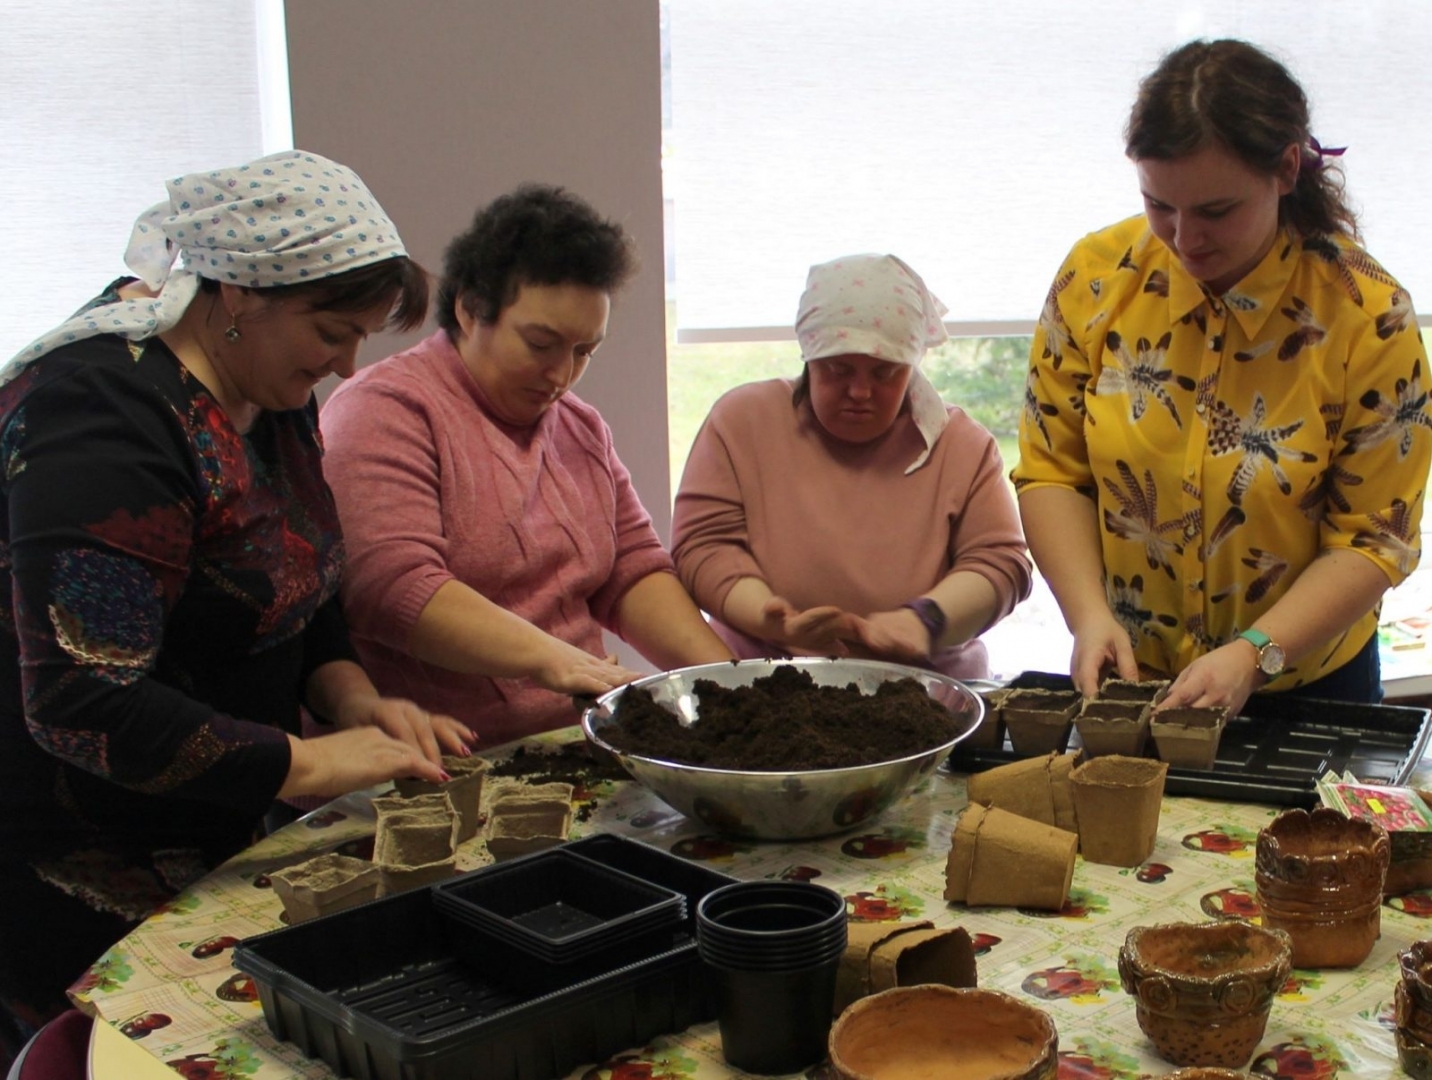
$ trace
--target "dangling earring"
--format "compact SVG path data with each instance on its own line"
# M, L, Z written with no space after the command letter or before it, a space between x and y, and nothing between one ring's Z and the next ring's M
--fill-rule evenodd
M235 343L241 339L241 332L236 324L236 316L231 315L231 325L222 333L228 343Z

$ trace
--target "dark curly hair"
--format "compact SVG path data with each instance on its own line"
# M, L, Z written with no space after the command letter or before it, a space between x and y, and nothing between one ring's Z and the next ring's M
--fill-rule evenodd
M1282 64L1246 41L1223 39L1191 42L1167 54L1156 69L1143 80L1125 130L1126 154L1133 160L1171 160L1195 153L1210 143L1219 142L1252 169L1266 175L1275 174L1289 145L1299 146L1303 160L1293 190L1280 199L1279 222L1306 237L1342 232L1354 238L1358 236L1356 216L1345 200L1341 169L1324 158L1311 139L1308 102L1300 85Z
M251 290L270 298L288 297L302 300L317 311L362 312L387 302L390 309L385 325L390 329L413 330L426 320L429 301L429 276L421 266L407 256L396 256L333 275L288 285L257 288ZM219 282L201 276L200 283L203 292L218 292Z
M470 227L451 241L444 255L444 270L438 293L438 322L454 340L461 332L455 311L458 302L482 323L493 324L503 309L514 302L522 285L578 285L612 293L636 271L637 261L631 242L620 225L600 217L590 205L560 187L528 183L478 209Z

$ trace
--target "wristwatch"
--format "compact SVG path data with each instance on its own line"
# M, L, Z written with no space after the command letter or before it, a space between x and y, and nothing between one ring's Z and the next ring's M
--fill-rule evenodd
M1256 663L1259 670L1271 680L1284 672L1286 661L1284 649L1277 644L1265 633L1250 627L1238 636L1248 641L1258 650Z
M919 597L903 604L902 608L912 610L916 615L929 634L931 649L933 649L945 631L947 623L947 616L936 601L928 597Z

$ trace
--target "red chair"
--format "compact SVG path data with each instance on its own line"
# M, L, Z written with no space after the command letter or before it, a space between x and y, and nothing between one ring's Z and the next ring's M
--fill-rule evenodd
M86 1080L88 1068L88 1051L93 1021L91 1017L75 1009L70 1009L51 1020L38 1030L22 1048L10 1069L7 1080Z

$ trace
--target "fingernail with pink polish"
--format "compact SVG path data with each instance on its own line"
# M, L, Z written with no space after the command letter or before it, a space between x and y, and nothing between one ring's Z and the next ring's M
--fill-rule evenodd
M452 778L450 774L445 770L439 770L439 774L441 782L449 782Z

